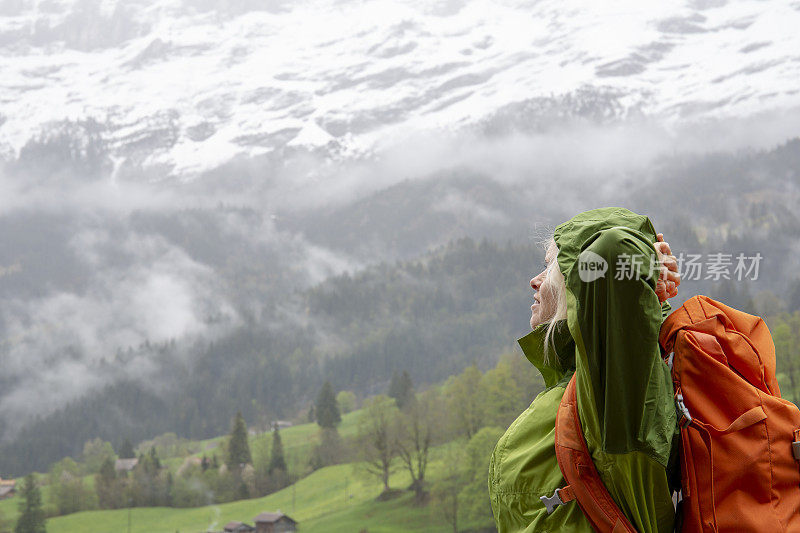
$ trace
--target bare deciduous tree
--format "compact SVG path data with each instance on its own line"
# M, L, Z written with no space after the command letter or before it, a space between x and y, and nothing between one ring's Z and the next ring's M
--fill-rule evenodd
M429 390L409 402L396 419L395 444L399 458L411 476L412 481L410 489L414 490L417 501L421 503L426 499L427 494L425 490L425 475L428 463L429 450L443 422L441 418L441 397L433 390Z
M389 491L389 477L394 469L394 461L396 454L396 440L394 436L394 420L397 410L394 400L384 395L379 395L364 401L363 411L359 419L357 443L366 472L380 478L383 483L385 493Z

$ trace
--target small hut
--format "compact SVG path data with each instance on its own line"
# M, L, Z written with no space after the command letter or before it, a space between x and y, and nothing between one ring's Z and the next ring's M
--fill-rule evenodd
M254 527L239 521L232 521L225 525L223 531L226 533L249 533L255 531Z
M0 500L1 500L13 497L15 495L16 481L14 480L4 480L0 477Z
M260 514L253 519L256 527L255 533L284 533L295 532L297 529L297 522L279 511L275 513L265 512Z
M128 458L124 459L116 459L115 464L115 470L118 472L129 472L133 470L137 466L138 462L138 458Z

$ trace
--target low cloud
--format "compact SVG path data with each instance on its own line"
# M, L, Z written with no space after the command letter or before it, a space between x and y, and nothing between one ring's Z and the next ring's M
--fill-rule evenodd
M8 384L0 401L0 413L12 412L21 418L53 409L114 378L152 379L158 368L146 350L136 357L121 360L115 357L116 351L149 343L158 343L202 336L212 338L241 321L236 311L226 299L213 269L194 261L183 251L159 237L128 234L118 241L112 233L101 228L92 228L75 235L70 244L85 261L85 266L93 272L92 283L83 290L71 292L60 289L32 299L4 298L0 310L5 328L3 356L4 374ZM119 264L109 264L108 256L123 258Z
M434 210L464 214L487 224L515 226L556 221L560 213L573 213L616 195L628 180L649 180L654 162L663 157L771 147L800 132L790 113L772 113L750 118L667 124L647 117L602 125L576 120L535 131L513 131L493 137L474 129L420 132L377 152L354 159L332 159L319 150L287 152L285 160L262 156L233 163L224 170L189 183L118 180L112 176L88 182L75 175L55 181L19 173L0 174L0 217L13 217L20 213L60 214L73 224L65 248L82 270L82 281L53 283L48 279L35 279L36 292L0 291L0 357L4 370L0 415L12 413L19 419L49 411L122 375L146 381L159 372L154 357L144 353L121 362L113 360L117 351L145 343L218 336L244 321L242 309L258 321L267 306L282 308L275 314L300 323L308 319L287 301L265 301L264 293L250 290L246 280L287 290L306 288L341 272L354 272L367 266L344 251L309 241L303 234L279 228L275 212L288 212L298 216L347 205L407 179L425 179L447 170L486 176L510 188L532 205L530 219L516 222L509 214L456 191L436 200ZM6 250L0 265L0 282L12 283L27 276L25 248ZM49 255L46 260L57 264L65 258ZM542 225L533 228L534 237L541 237ZM376 249L376 260L388 252ZM223 251L213 248L221 244L229 246ZM114 362L112 371L102 361ZM332 333L328 342L339 342Z

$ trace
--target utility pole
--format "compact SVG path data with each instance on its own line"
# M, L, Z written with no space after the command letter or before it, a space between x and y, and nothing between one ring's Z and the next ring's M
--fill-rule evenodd
M128 533L131 533L131 522L132 524L131 516L133 499L129 497L128 504L129 502L128 513L128 527L127 529Z

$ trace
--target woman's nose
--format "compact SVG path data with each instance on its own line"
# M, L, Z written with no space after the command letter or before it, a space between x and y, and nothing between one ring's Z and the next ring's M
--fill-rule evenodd
M532 289L537 290L538 290L539 285L539 281L538 276L533 278L530 281L530 285Z

